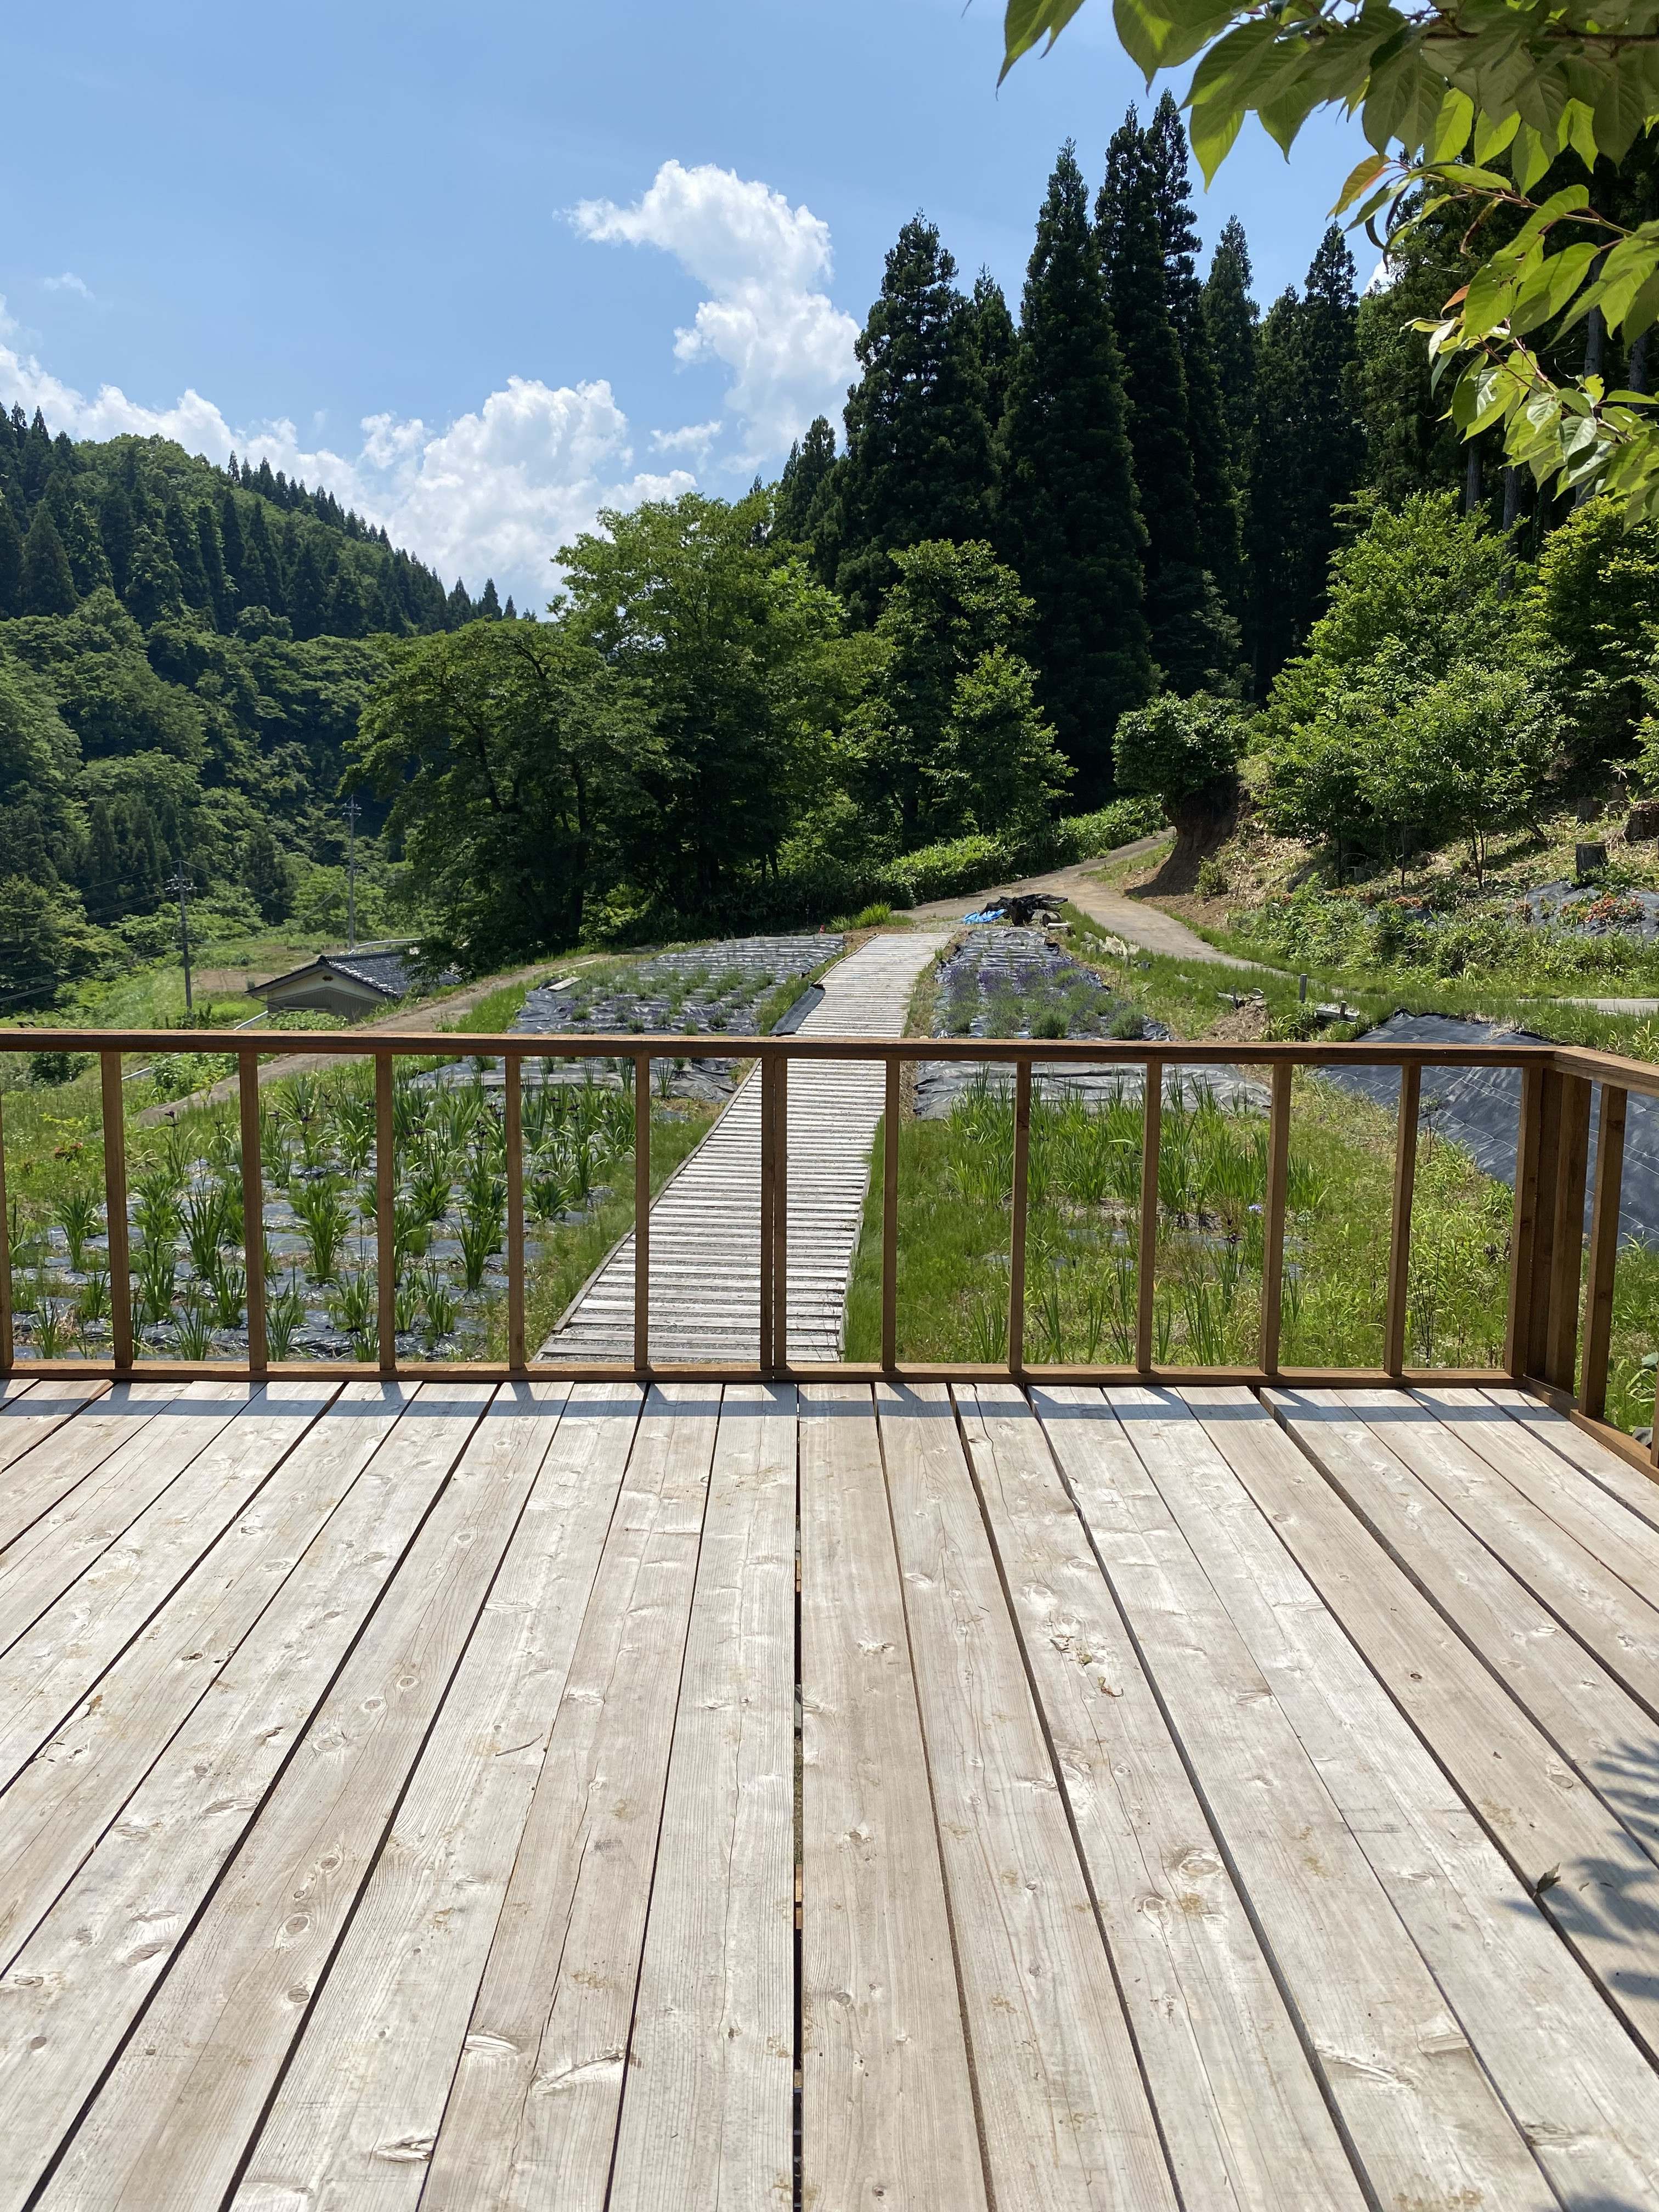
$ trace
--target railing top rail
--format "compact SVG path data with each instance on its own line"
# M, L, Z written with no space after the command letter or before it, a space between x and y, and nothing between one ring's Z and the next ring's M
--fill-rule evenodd
M1413 1042L1230 1041L854 1036L747 1036L736 1033L422 1032L302 1031L277 1036L173 1030L81 1030L37 1028L0 1032L0 1050L235 1054L239 1057L500 1057L750 1059L767 1056L835 1060L926 1060L1050 1065L1242 1064L1524 1066L1535 1062L1659 1092L1659 1069L1612 1055L1542 1042L1481 1045Z

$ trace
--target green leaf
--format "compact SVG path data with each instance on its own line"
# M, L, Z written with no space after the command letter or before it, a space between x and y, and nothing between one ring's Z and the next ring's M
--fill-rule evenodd
M1575 98L1567 103L1562 115L1563 146L1570 143L1587 168L1593 168L1599 151L1593 110L1582 100Z
M1200 108L1194 108L1189 116L1189 134L1194 155L1204 174L1206 186L1212 183L1221 162L1235 142L1246 112L1241 106L1227 109L1220 101L1212 100Z
M1474 103L1468 94L1454 88L1445 92L1429 143L1431 159L1437 163L1450 161L1462 154L1468 143L1474 121Z
M1496 119L1486 113L1481 114L1476 126L1474 151L1475 162L1484 167L1511 143L1520 126L1519 113L1512 112Z
M1622 67L1622 57L1614 56L1594 111L1594 135L1600 149L1613 161L1621 161L1647 123L1647 89L1638 70Z
M1005 16L1005 57L998 82L1002 82L1016 62L1046 35L1050 46L1076 13L1083 0L1006 0Z

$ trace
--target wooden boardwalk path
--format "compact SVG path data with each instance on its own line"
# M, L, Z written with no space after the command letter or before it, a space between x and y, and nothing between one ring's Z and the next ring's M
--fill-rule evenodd
M0 1424L0 2212L1376 2212L1376 2207L1659 2212L1659 1491L1543 1407L1510 1393L933 1387L335 1383L6 1387Z
M759 1074L752 1069L702 1146L658 1195L651 1217L651 1354L655 1360L705 1359L753 1364L758 1354L761 1275L761 1120ZM878 1064L799 1062L789 1071L787 1163L788 1353L796 1361L835 1361L842 1356L846 1296L868 1184L870 1146L883 1110L884 1073ZM949 932L919 931L877 936L828 972L823 1000L800 1024L803 1035L900 1036L915 984ZM631 1232L611 1255L540 1355L574 1363L633 1360L634 1243Z

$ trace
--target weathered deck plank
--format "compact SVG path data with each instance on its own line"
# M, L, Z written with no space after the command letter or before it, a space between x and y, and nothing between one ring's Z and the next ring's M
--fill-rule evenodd
M1320 1473L1313 1457L1250 1414L1249 1394L1190 1389L1182 1392L1285 1546L1542 1910L1599 1979L1652 2056L1659 2056L1659 1868L1596 1794L1583 1785L1546 1734L1381 1548ZM1287 1425L1303 1414L1296 1393L1266 1394Z
M793 1804L797 1404L792 1386L738 1385L723 1393L631 2037L609 2212L652 2212L662 2203L696 2205L702 2212L771 2212L792 2194L794 2045L794 1851Z
M880 1385L877 1402L930 1771L940 1834L988 2167L998 2212L1065 2212L1098 2203L1139 2212L1176 2206L1165 2156L1007 1611L945 1388ZM1032 2106L1050 2116L1048 2127L1031 2127Z
M21 2206L137 2016L167 1974L213 1883L258 1824L272 1784L302 1741L362 1624L397 1579L409 1547L480 1412L479 1391L417 1393L408 1386L362 1384L378 1442L397 1440L366 1469L283 1586L284 1603L270 1606L10 1966L0 1987L0 2133L9 2155L0 2169L0 2208ZM96 2187L95 2165L82 2147L82 2160Z
M800 1480L803 1914L802 2100L803 2201L822 2208L879 2205L884 2212L982 2212L987 2201L945 1889L872 1394L868 1386L812 1385L801 1391Z
M476 1462L531 1470L534 1483L480 1620L233 2202L239 2209L302 2203L319 2212L393 2212L417 2203L609 1528L643 1394L635 1385L511 1385L494 1400L473 1444Z
M234 1519L246 1511L276 1468L330 1404L338 1385L280 1382L252 1389L234 1418L0 1658L0 1790L65 1718L125 1647L162 1607Z
M1023 1392L1008 1384L957 1390L972 1462L1141 2055L1186 2204L1275 2212L1288 2203L1359 2209L1365 2200L1267 1960L1219 1856L1208 1823L1054 1465L1043 1428ZM1063 1423L1068 1409L1037 1397L1047 1419Z
M422 2212L476 2212L556 2203L562 2212L600 2212L610 2172L716 1430L719 1391L672 1384L648 1395L431 2161Z
M1371 1674L1227 1463L1224 1442L1237 1431L1218 1420L1213 1439L1177 1398L1168 1419L1135 1422L1130 1431L1176 1518L1437 1983L1460 2027L1564 2203L1637 2202L1659 2195L1659 2079L1577 1959L1558 1936ZM1239 1408L1239 1423L1271 1437L1271 1416L1253 1402Z
M1079 1507L1230 1859L1376 2197L1385 2205L1464 2202L1546 2212L1555 2198L1478 2063L1374 1869L1177 1523L1146 1462L1167 1412L1164 1395L1136 1390L1100 1394L1055 1391L1060 1403L1097 1412L1048 1426Z

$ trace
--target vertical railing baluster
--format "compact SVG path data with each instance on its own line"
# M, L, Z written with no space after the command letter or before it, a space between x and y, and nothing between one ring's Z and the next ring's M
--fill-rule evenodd
M1279 1361L1285 1227L1286 1208L1292 1066L1288 1060L1276 1060L1273 1068L1267 1173L1264 1209L1261 1346L1261 1367L1268 1375L1277 1374Z
M1398 1377L1403 1373L1409 1280L1410 1242L1421 1079L1421 1064L1414 1061L1401 1066L1397 1122L1395 1165L1387 1285L1383 1366L1389 1376Z
M9 1373L14 1364L15 1356L9 1203L7 1196L3 1121L0 1121L0 1239L3 1239L3 1249L0 1250L0 1374Z
M634 1365L639 1371L649 1368L650 1319L649 1304L651 1175L651 1059L643 1053L635 1059L634 1087L635 1218Z
M125 1106L120 1052L105 1051L100 1054L112 1359L117 1371L132 1370L134 1355L125 1148Z
M522 1055L509 1053L503 1059L504 1097L504 1138L507 1166L507 1331L508 1366L516 1373L526 1365L524 1208L521 1091Z
M774 1287L775 1185L775 1091L777 1062L773 1055L763 1054L760 1064L761 1168L759 1324L759 1363L763 1374L769 1375L774 1370Z
M379 1370L382 1376L395 1375L397 1361L396 1331L395 1202L396 1190L393 1062L390 1048L375 1053L376 1144L377 1323Z
M1620 1218L1627 1103L1626 1089L1602 1083L1598 1122L1597 1157L1585 1306L1579 1400L1580 1410L1590 1419L1601 1419L1604 1414Z
M256 1379L264 1377L268 1370L262 1167L259 1121L258 1054L257 1048L241 1050L238 1060L238 1079L249 1374Z
M1540 1204L1540 1176L1546 1067L1534 1061L1522 1067L1511 1226L1511 1263L1504 1367L1516 1380L1531 1371L1530 1351Z
M1032 1064L1027 1058L1017 1061L1013 1138L1008 1337L1008 1370L1016 1376L1024 1369L1025 1285L1030 1106Z
M1139 1373L1150 1376L1153 1366L1156 1261L1158 1216L1159 1161L1164 1062L1155 1057L1146 1063L1143 1096L1143 1142L1139 1206L1135 1364Z
M1577 1371L1580 1300L1583 1255L1583 1224L1592 1087L1587 1077L1565 1076L1560 1079L1561 1100L1553 1179L1553 1220L1550 1262L1549 1310L1542 1379L1571 1392Z
M886 1060L884 1150L881 1317L881 1365L890 1374L896 1366L896 1285L900 1096L901 1064L896 1054Z
M772 1338L775 1362L779 1370L787 1370L789 1361L787 1307L787 1212L788 1164L787 1126L788 1059L785 1054L777 1058L774 1091L774 1108L776 1121L774 1148L774 1177L772 1295L774 1309Z

